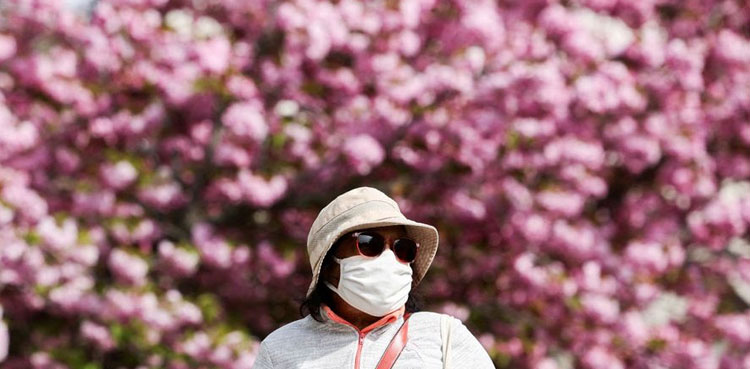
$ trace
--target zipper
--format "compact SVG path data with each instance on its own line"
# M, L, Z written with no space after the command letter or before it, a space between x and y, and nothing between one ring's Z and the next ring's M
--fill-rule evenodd
M355 369L359 369L360 367L360 359L361 353L363 346L364 340L366 333L358 332L358 345L356 354L355 359Z
M363 349L364 340L366 335L377 327L385 325L389 321L385 321L385 317L380 320L361 330L356 326L341 318L336 315L327 307L325 307L328 312L329 316L334 315L331 319L339 323L347 326L353 329L358 336L357 347L356 355L355 356L354 369L360 369L360 361L361 353ZM394 321L399 319L392 316L387 320Z
M365 337L369 331L363 332L357 327L350 323L344 321L343 324L348 326L353 329L358 336L357 347L355 358L354 369L360 369L360 359Z
M360 369L360 359L365 337L369 331L364 333L355 326L347 322L343 324L345 324L351 328L357 333L358 337L357 349L355 357L354 369Z

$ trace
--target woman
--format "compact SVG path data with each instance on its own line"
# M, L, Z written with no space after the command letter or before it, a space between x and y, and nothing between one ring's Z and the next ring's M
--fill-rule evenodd
M253 368L351 368L355 369L388 368L443 368L445 355L453 368L490 369L493 365L486 351L459 320L433 312L417 312L412 290L423 278L437 251L438 233L434 226L407 219L401 212L396 202L382 192L372 187L359 187L340 195L320 211L308 234L307 247L313 275L301 312L310 312L305 317L277 329L263 340Z

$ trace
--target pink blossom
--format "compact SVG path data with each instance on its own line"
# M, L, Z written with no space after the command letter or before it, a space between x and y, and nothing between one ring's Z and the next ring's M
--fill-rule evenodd
M715 53L721 58L729 63L744 64L750 63L750 40L739 35L728 29L724 29L719 32L715 48Z
M369 173L372 169L383 161L385 157L385 152L379 142L371 136L366 134L359 134L359 135L348 137L343 144L343 151L351 164L358 174L365 175Z
M113 192L109 190L104 190L91 193L80 192L73 195L73 212L78 215L89 214L108 214L112 213L115 203L115 196Z
M200 64L211 73L221 74L228 68L231 49L231 43L224 37L215 37L196 44L195 49Z
M179 184L172 182L168 182L162 184L154 185L141 189L138 193L138 197L148 205L163 209L167 209L181 206L186 200L183 192Z
M625 255L627 259L634 267L654 273L662 273L667 267L669 261L662 245L656 242L638 241L634 241L629 244L625 252Z
M619 324L622 326L624 334L628 343L634 347L640 347L646 343L650 335L648 327L639 313L634 311L628 311L623 314L624 318Z
M15 1L4 7L0 52L0 284L6 318L0 323L8 332L30 331L12 338L15 351L2 363L9 367L63 367L50 352L75 352L86 362L96 362L104 347L128 354L107 356L113 367L128 367L127 357L144 358L142 366L250 368L264 336L293 316L295 293L309 282L304 246L306 230L325 199L345 184L369 183L396 197L409 217L437 225L442 241L423 286L430 304L457 310L498 365L522 367L649 367L734 369L750 363L742 303L749 295L746 235L750 225L748 142L748 62L747 14L742 2L582 0L578 2L518 1L441 2L433 0L381 1L256 1L170 2L163 0L99 1L89 12L67 9L64 0ZM106 326L138 340L108 342ZM88 336L94 350L79 350L71 337ZM54 336L38 324L54 325Z
M16 52L16 40L12 37L4 34L0 34L0 62L8 59L13 56Z
M736 342L740 345L745 345L750 344L750 315L746 314L733 314L729 315L720 315L715 318L715 323L718 329L728 338Z
M583 305L585 310L591 314L596 318L606 322L614 322L617 318L619 314L619 306L617 301L602 295L594 294L584 294L581 298L581 302Z
M74 220L69 218L65 220L59 227L51 217L46 217L37 224L37 230L47 246L56 251L67 251L71 249L76 245L78 233L78 229Z
M246 102L232 104L222 116L222 121L235 136L249 138L258 141L264 140L268 133L268 126L260 110L253 104Z
M577 216L581 211L584 204L584 198L579 193L564 191L543 191L537 194L537 201L542 207L555 213L558 213L568 217Z
M512 221L520 223L518 226L525 238L533 242L541 242L547 239L550 232L551 225L549 219L537 214L533 214L525 216L518 214L512 218Z
M249 202L257 206L268 207L279 199L285 194L287 187L287 180L282 176L277 175L269 179L265 179L259 176L253 174L248 171L243 170L238 173L237 180L242 196Z
M120 249L114 249L110 254L108 261L108 265L113 274L118 277L118 279L125 283L140 286L146 284L146 278L149 268L147 262L138 256L132 255Z
M122 160L112 165L108 164L101 168L102 179L114 189L123 189L134 181L137 177L137 171L129 161Z
M600 346L594 346L596 347L589 348L582 359L583 364L588 368L595 369L602 369L606 368L617 369L624 369L625 367L623 363L611 352Z
M199 259L198 255L179 247L176 247L171 241L164 240L159 243L158 248L159 255L163 260L164 266L174 273L179 276L188 276L194 273L197 269Z
M115 347L115 343L110 334L107 328L87 320L81 324L81 335L86 339L94 343L101 351L107 351Z

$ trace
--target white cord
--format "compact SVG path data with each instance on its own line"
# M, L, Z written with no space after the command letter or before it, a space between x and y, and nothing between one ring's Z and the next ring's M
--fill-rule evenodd
M443 363L443 368L447 369L451 367L450 362L450 343L452 327L451 321L451 317L445 314L441 314L441 333L442 341Z

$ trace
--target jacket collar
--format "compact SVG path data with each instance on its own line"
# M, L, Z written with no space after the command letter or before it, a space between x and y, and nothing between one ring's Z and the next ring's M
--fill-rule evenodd
M357 327L337 314L325 304L321 304L321 311L323 316L334 322L350 326L356 329L358 332L363 334L371 331L377 328L397 321L405 312L405 306L385 315L378 320L364 328L360 331Z

